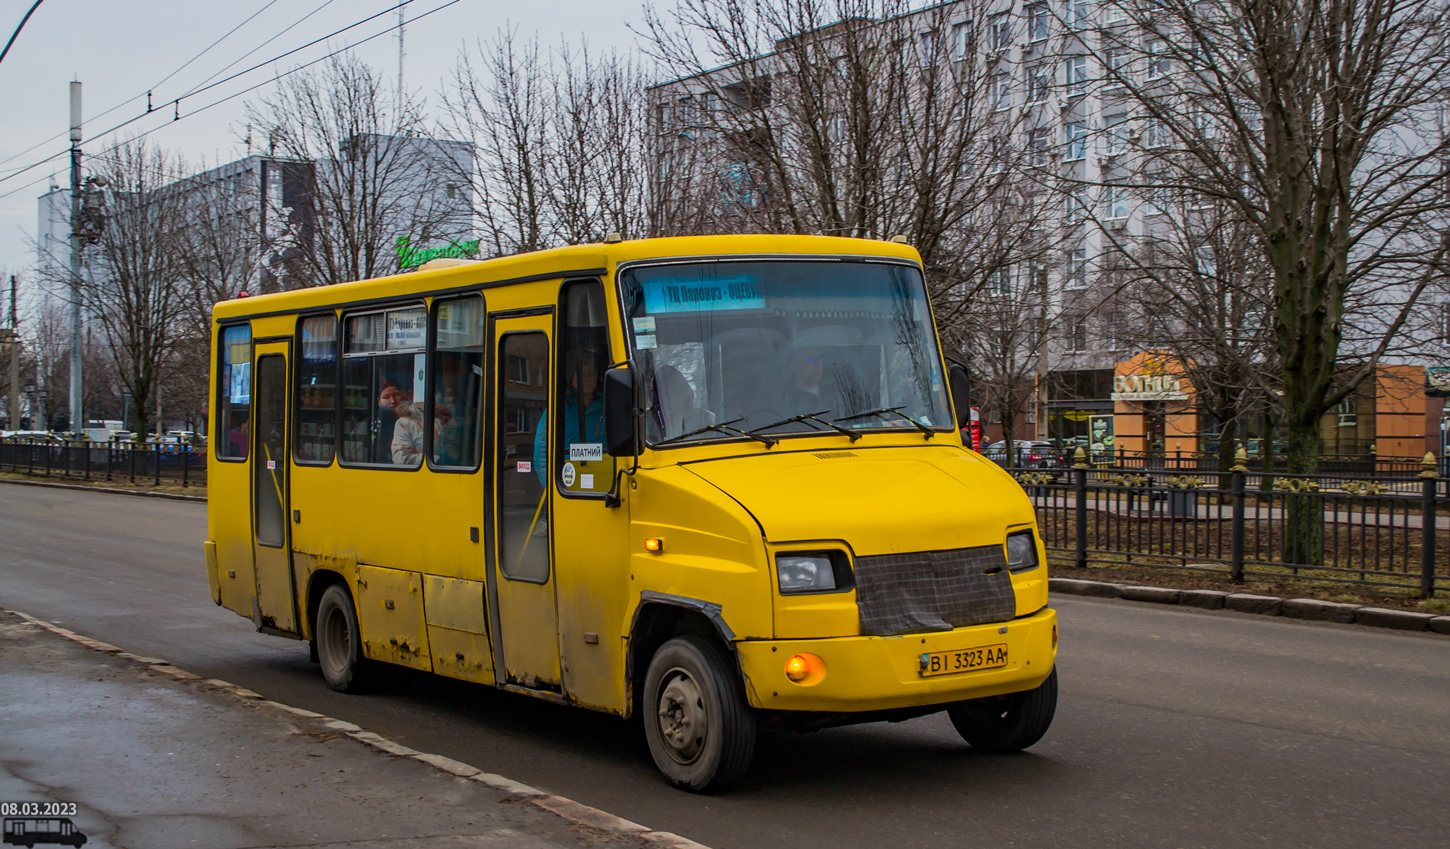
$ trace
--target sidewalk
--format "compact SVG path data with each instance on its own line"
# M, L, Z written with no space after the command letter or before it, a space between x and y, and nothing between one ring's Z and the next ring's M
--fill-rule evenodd
M589 827L528 802L530 787L513 793L487 783L449 774L413 757L394 757L349 735L346 723L294 714L269 702L243 699L221 687L181 673L164 674L137 661L87 648L6 611L0 615L0 802L75 802L74 825L87 836L86 846L130 849L353 846L383 849L439 847L517 847L521 849L660 846L645 836Z

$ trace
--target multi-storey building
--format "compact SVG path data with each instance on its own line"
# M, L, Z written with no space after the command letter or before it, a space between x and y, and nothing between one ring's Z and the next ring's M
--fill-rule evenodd
M883 237L912 231L912 215L936 202L946 218L957 212L934 196L955 173L977 175L1003 168L1020 176L965 195L988 215L961 214L950 227L922 234L981 253L988 244L982 217L1011 222L1005 229L1037 231L1033 250L1006 251L990 266L922 244L939 279L960 273L966 280L932 292L943 327L954 286L963 286L980 303L1034 313L1046 333L1015 336L1029 390L1015 434L1077 445L1168 453L1215 450L1222 430L1195 384L1219 379L1202 364L1220 356L1268 368L1273 355L1262 285L1262 269L1244 261L1255 249L1232 227L1215 220L1213 205L1181 190L1159 167L1184 140L1144 107L1143 92L1169 87L1184 46L1167 44L1131 3L1084 0L958 0L884 19L828 22L800 33L778 33L771 52L749 54L724 36L709 44L727 61L717 68L696 70L651 88L656 231L788 229ZM1321 434L1325 454L1418 455L1444 446L1443 403L1426 381L1450 363L1450 290L1428 292L1420 320L1407 323L1394 353L1361 389L1324 418ZM1236 436L1253 452L1273 446L1269 420L1241 409ZM1357 305L1367 323L1405 291L1389 279ZM1163 296L1164 286L1206 287L1194 298ZM942 83L956 86L957 110L939 107ZM833 216L845 199L877 209ZM957 154L949 170L932 171L929 158ZM891 140L892 122L910 126L910 139ZM1209 138L1214 116L1193 119ZM880 84L895 73L900 85ZM1002 193L1016 199L997 207Z

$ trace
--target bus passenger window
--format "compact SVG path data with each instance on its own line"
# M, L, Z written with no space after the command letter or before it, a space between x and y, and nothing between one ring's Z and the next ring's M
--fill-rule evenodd
M222 331L219 354L218 407L217 424L218 434L212 439L218 459L243 461L247 458L250 437L251 397L251 347L250 326L227 327Z
M431 462L434 466L476 468L480 462L484 347L484 301L478 295L437 303L432 364L434 379L434 392L431 411L432 431Z
M337 328L335 316L329 314L304 318L301 323L301 355L296 364L296 425L295 451L298 462L330 464L334 456L335 410L337 370Z
M604 371L611 365L604 294L601 283L592 280L568 283L563 291L560 327L556 408L560 416L560 426L555 429L555 480L561 491L570 495L604 494L611 489L615 472L615 458L604 453L602 384ZM542 442L536 450L536 461L543 467Z
M421 463L423 448L423 390L425 385L427 312L421 307L346 317L346 345L343 362L342 458L345 463L395 465L415 468Z

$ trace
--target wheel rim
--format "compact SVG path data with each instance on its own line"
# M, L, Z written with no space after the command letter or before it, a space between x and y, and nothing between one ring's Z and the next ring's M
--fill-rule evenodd
M345 613L336 605L330 605L324 613L322 626L319 630L320 657L330 677L339 677L345 672L348 661L351 656L350 633Z
M708 713L705 707L703 691L687 671L675 667L664 677L658 697L658 727L666 749L672 759L682 764L689 764L697 759L706 741L708 726Z

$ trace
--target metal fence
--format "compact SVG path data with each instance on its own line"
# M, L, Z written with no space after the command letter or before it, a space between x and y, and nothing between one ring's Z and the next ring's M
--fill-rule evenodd
M207 479L206 450L186 444L154 443L16 440L0 440L0 471L84 481L126 481L133 484L176 485L183 487L205 487Z
M1241 465L1228 475L1167 471L1154 475L1136 467L1102 467L1081 462L1068 469L1009 469L1038 507L1039 524L1051 557L1079 566L1157 567L1225 574L1230 580L1311 581L1391 587L1428 597L1450 588L1450 496L1433 463L1423 463L1414 479L1349 479L1342 475L1276 476L1269 490L1250 487L1251 474Z

